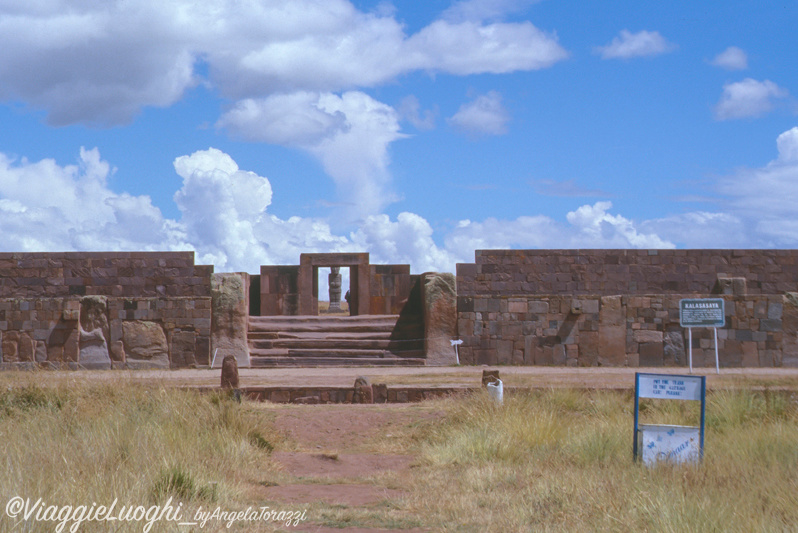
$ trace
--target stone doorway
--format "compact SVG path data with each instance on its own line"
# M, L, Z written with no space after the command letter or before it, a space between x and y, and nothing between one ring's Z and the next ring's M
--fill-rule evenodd
M350 316L358 316L363 310L365 314L369 314L369 261L368 254L301 254L298 279L299 291L299 315L319 315L319 269L326 267L348 267L350 280L349 286L350 298L349 304Z
M319 301L319 316L349 316L350 312L349 300L351 300L351 291L350 282L351 276L349 267L343 267L333 266L328 268L322 267L318 269L319 278L317 282L320 288Z

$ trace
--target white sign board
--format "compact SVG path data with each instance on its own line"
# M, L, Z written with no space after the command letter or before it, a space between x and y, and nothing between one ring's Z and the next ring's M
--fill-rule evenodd
M701 401L701 393L702 381L700 376L674 376L666 374L661 375L655 374L639 374L639 389L638 393L640 398L668 399Z
M700 462L701 455L700 442L700 427L658 425L639 425L638 456L645 465L650 466L658 462L664 462L676 464Z
M705 420L706 390L706 376L692 376L665 374L635 373L634 421L634 437L633 452L635 461L641 458L644 463L649 465L662 460L676 463L689 462L699 462L703 455ZM700 401L700 427L661 425L639 425L640 398L648 399Z

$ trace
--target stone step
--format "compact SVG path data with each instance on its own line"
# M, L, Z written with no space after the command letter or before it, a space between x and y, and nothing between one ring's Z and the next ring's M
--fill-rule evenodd
M398 315L364 315L355 317L341 316L301 316L249 317L248 343L253 366L319 366L326 365L343 366L355 364L374 364L385 365L424 364L423 324L405 317L400 321Z
M387 340L391 338L391 332L371 331L350 332L340 331L271 331L248 331L248 339L253 340L313 340L324 339L333 341L342 339L375 340Z
M365 357L357 358L327 357L283 357L251 356L251 366L254 368L275 367L298 366L306 367L311 366L424 366L426 361L422 358L369 358Z
M310 327L319 325L330 328L364 325L395 325L399 319L399 315L369 315L347 316L328 316L301 315L297 316L249 316L249 323L250 329L263 330L283 329L287 327L303 326Z
M250 352L250 357L317 357L321 356L333 358L352 358L375 357L392 359L404 357L423 357L423 349L394 350L372 349L296 349L274 348L272 349L252 349Z
M250 349L323 349L328 350L351 349L373 350L416 349L423 349L423 339L402 340L380 339L349 339L345 338L331 339L327 338L319 339L249 339Z

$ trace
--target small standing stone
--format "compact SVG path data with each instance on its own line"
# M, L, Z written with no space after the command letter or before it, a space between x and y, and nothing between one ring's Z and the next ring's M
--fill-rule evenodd
M500 379L498 370L483 370L482 377L482 387L486 387L488 383L492 383Z
M221 387L224 389L239 389L239 378L237 360L235 356L230 353L223 358L221 377Z
M352 403L357 404L373 404L374 402L373 388L368 378L361 376L355 380L354 389L354 393Z
M373 395L374 399L374 403L383 404L388 402L388 389L387 384L382 383L378 384L373 384L372 387Z

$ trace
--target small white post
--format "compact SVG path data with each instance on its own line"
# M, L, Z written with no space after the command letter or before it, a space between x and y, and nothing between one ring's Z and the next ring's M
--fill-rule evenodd
M693 370L692 357L692 328L688 327L688 333L689 355L689 361L690 373L692 374Z
M714 336L716 367L716 373L719 374L719 362L718 347L718 343L717 328L713 328L714 332Z
M456 363L458 366L460 365L458 349L458 346L463 343L462 339L458 340L450 340L451 345L454 347L456 358Z

